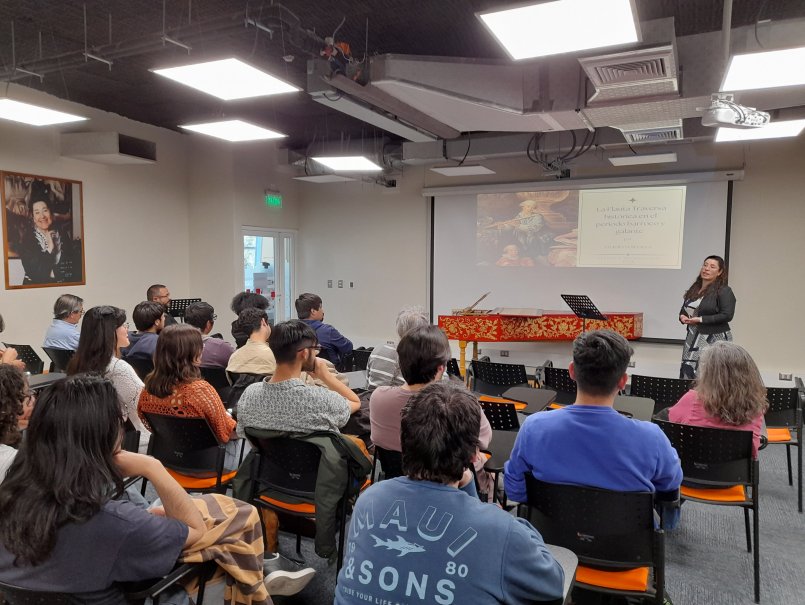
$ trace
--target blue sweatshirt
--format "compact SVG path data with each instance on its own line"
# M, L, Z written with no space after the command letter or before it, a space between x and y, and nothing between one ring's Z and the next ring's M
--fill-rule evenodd
M378 483L364 492L358 500L351 518L344 564L338 575L334 604L341 605L354 603L459 604L487 605L505 603L514 605L559 598L562 593L563 571L545 546L539 533L525 520L513 517L495 506L483 503L461 490L441 484L400 477Z

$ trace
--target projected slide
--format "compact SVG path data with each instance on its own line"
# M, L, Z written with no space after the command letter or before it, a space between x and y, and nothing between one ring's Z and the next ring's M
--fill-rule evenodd
M551 191L481 194L477 196L476 241L476 262L478 266L515 267L596 267L681 268L684 216L685 186L665 187Z

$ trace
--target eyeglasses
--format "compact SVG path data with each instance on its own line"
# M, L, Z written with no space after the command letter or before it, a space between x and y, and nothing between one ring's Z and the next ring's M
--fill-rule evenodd
M119 328L125 328L127 331L129 328L130 324L127 322L120 325Z

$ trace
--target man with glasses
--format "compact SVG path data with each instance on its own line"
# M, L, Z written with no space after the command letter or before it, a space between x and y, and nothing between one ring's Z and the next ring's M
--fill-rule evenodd
M78 325L84 313L82 298L69 294L64 294L58 297L54 305L54 318L46 333L42 347L75 351L78 346L80 333Z
M185 323L197 328L202 332L203 349L201 361L201 365L207 367L213 367L226 368L232 355L236 351L234 346L220 338L210 337L217 316L212 306L205 302L196 302L186 307L184 319Z
M165 315L164 326L171 325L178 323L177 322L174 317L168 313L168 308L170 304L171 298L170 292L166 286L162 284L154 284L147 289L146 300L161 303L164 307Z
M159 334L165 325L163 307L160 303L149 301L144 301L135 306L132 317L138 333L129 335L129 346L121 350L124 359L130 359L153 360Z

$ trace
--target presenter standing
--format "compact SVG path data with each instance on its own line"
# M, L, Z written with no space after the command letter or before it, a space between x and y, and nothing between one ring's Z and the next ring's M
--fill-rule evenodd
M724 259L719 256L711 255L705 259L699 275L684 295L684 300L679 317L679 321L687 326L687 335L684 343L680 373L680 378L692 379L696 377L700 356L704 349L718 341L732 341L732 336L728 322L733 319L736 302L735 294L727 284L728 273Z

